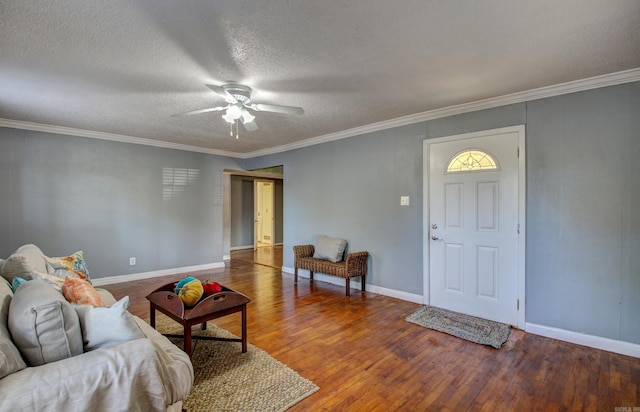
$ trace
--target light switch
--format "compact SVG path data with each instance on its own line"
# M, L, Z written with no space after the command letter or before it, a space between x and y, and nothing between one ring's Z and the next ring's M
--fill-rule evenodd
M401 206L409 206L410 204L410 197L408 196L401 196L400 203Z

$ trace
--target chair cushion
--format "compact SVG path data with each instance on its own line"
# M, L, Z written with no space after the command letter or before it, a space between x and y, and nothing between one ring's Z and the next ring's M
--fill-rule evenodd
M83 353L82 337L78 315L70 303L66 301L64 297L49 284L42 280L38 279L26 282L17 289L10 303L8 325L14 343L18 348L29 366L37 366L78 355Z
M316 243L313 257L317 259L326 260L333 262L337 262L342 261L347 242L343 239L332 238L322 235L318 235Z
M314 272L327 274L342 277L346 277L346 264L344 261L338 262L330 262L326 260L322 260L308 257L310 258L299 258L297 261L297 268L308 270Z

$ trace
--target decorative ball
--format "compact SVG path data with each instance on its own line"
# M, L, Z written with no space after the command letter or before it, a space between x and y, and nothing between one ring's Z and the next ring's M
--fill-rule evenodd
M203 294L203 290L201 281L191 276L187 276L176 284L174 291L181 299L187 306L193 306L199 301Z
M204 296L206 297L214 294L219 293L222 291L222 287L219 283L207 281L203 284Z
M197 279L184 284L178 295L187 306L194 306L200 299L203 295L203 287L201 282Z
M197 279L191 276L188 276L178 282L174 290L174 293L179 294L184 285L192 281L197 280Z

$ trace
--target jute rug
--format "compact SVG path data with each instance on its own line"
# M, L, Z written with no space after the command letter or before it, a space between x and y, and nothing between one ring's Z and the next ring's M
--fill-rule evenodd
M250 344L246 353L241 352L241 342L195 341L195 335L200 334L223 337L234 337L231 333L208 322L206 331L201 331L199 325L193 329L194 341L194 350L192 358L195 377L194 385L184 404L184 408L189 412L210 411L245 411L249 412L260 411L283 411L319 390L319 387L262 350ZM182 326L163 315L157 314L156 327L161 333L183 334ZM170 339L182 349L182 339Z
M503 324L443 309L430 306L426 306L406 317L406 321L455 336L472 342L487 345L499 349L508 340L510 332L510 326Z

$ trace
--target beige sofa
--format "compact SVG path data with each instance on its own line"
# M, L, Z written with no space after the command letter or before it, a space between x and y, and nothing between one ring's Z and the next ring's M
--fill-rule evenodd
M0 411L181 411L183 402L193 385L193 367L188 356L145 322L127 312L128 297L117 302L107 290L96 289L105 304L104 308L70 304L54 286L37 275L51 270L44 261L44 255L35 245L24 245L13 254L14 259L0 260L0 319ZM17 273L28 280L13 292L9 282Z

